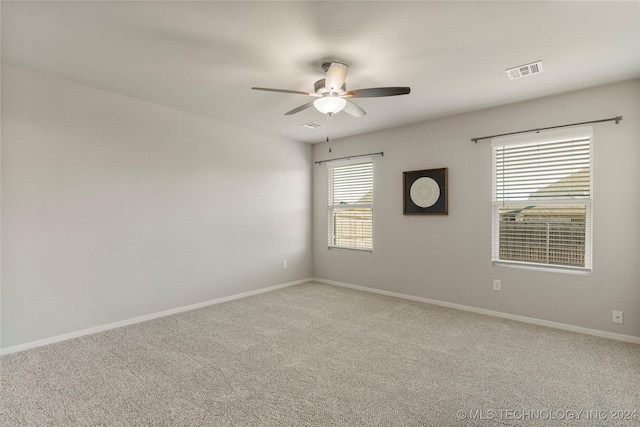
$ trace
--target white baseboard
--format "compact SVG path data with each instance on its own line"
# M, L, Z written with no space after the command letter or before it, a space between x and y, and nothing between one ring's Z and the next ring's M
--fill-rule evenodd
M316 282L368 292L431 304L496 317L508 319L526 323L574 332L636 344L640 344L640 337L631 336L566 324L522 316L505 313L447 302L420 297L389 291L383 290L318 278L312 279Z
M4 355L22 351L67 340L104 331L150 320L157 318L204 307L271 291L313 281L312 277L295 281L246 292L230 296L215 299L146 315L74 332L18 345L6 348L0 350L0 355Z
M632 343L640 345L640 338L632 336L603 331L555 322L505 313L420 297L330 280L317 278L308 278L229 296L155 313L61 335L6 348L0 350L0 355L5 355L92 334L179 313L271 291L313 281L330 285L338 286L410 300L497 317L574 332Z

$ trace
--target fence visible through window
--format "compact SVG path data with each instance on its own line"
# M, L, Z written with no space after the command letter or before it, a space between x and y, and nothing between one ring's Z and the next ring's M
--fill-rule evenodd
M499 208L499 259L504 260L585 267L586 215L586 205L570 205L568 206L527 206L521 207L513 206Z
M334 210L333 223L335 238L335 246L344 247L367 249L372 247L372 209L356 209L339 209Z

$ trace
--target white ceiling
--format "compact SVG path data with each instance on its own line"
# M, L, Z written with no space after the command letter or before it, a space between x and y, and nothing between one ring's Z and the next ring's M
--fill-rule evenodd
M336 138L633 78L640 78L640 1L430 2L314 2L231 1L227 2L87 2L1 2L2 63L302 141L319 142L326 138L327 117L312 108L288 117L282 114L312 99L303 96L249 90L253 86L313 91L313 83L324 76L321 64L332 59L348 64L347 89L387 86L411 86L411 95L354 100L369 113L360 119L341 113L332 117L331 136ZM545 73L510 82L505 69L542 59ZM311 121L324 126L313 130L299 127Z

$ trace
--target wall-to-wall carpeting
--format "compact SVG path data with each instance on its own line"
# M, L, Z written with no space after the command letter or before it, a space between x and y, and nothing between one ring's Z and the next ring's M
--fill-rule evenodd
M65 426L87 425L130 426L209 426L320 426L335 425L356 426L549 425L602 425L604 415L608 425L640 425L640 346L359 291L315 283L308 283L1 357L0 425ZM629 420L611 420L615 416L624 416L627 410Z

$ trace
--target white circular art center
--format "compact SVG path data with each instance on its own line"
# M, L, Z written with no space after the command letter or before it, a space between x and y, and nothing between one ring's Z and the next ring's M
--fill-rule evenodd
M412 184L410 190L410 196L413 203L422 208L427 208L435 204L438 200L440 196L440 188L436 181L428 177L421 177Z

